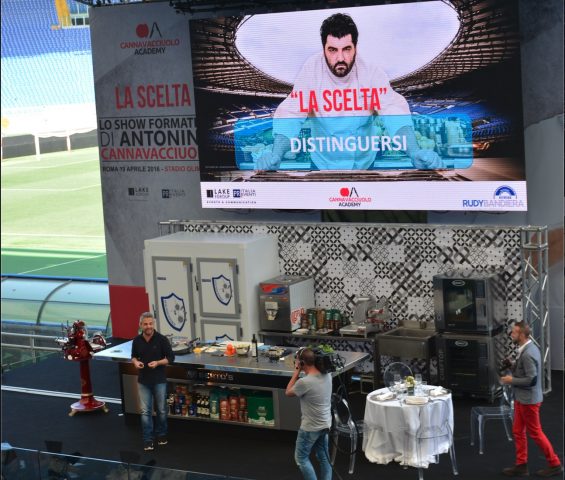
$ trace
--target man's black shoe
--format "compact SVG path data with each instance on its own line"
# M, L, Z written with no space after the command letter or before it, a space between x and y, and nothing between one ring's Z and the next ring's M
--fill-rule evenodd
M562 474L564 470L562 465L557 465L557 466L545 468L540 470L536 472L536 475L542 477L549 477L558 475Z
M515 465L512 467L510 467L503 469L502 473L507 476L512 477L516 477L529 476L529 472L527 466L527 464L518 464L520 465Z
M153 451L154 449L154 445L153 441L146 441L148 442L144 442L144 451Z
M157 441L158 445L167 445L168 441L167 437L163 436L159 437L158 437Z

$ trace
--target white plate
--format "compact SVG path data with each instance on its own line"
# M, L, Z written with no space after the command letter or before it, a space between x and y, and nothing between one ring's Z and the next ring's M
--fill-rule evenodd
M380 402L386 402L394 400L396 400L396 396L394 395L392 395L392 396L384 398L379 398L379 396L375 396L371 398L374 400Z
M405 398L405 403L409 405L423 405L427 403L428 401L428 397L414 396L408 396L406 397Z
M381 399L379 398L382 394L384 397L385 393L378 394L376 393L369 395L369 400L379 402L387 402L392 400L396 400L396 396L395 394L391 392L392 393L390 397L389 398Z
M432 397L436 397L448 395L451 392L447 389L443 388L439 389L433 389L428 392L428 395Z

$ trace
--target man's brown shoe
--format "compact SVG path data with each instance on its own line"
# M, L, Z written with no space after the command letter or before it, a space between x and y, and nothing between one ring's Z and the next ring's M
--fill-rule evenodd
M520 465L515 465L512 467L510 467L503 469L502 473L507 476L512 477L516 477L529 476L529 472L527 466L527 464L518 464Z
M557 466L545 468L540 470L536 472L536 475L542 477L549 477L558 475L562 474L564 470L562 465L557 465Z

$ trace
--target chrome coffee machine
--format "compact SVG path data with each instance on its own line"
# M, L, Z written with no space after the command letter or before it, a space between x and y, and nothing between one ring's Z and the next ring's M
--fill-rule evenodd
M259 303L260 323L262 329L270 331L290 332L300 328L301 313L315 305L314 292L314 281L312 277L298 276L284 276L284 275L260 283Z

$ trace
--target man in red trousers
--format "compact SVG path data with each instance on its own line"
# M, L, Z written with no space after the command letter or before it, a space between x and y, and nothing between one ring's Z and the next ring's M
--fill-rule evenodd
M539 470L536 474L542 477L549 477L563 474L563 467L551 444L545 435L540 424L539 411L543 398L541 383L542 365L540 351L530 338L530 327L523 321L514 324L511 334L512 341L519 346L517 358L511 370L511 374L501 377L501 383L511 385L514 393L514 412L513 433L516 451L516 464L503 470L504 475L513 477L528 476L529 474L527 463L528 458L526 433L531 437L545 455L549 467Z

